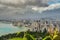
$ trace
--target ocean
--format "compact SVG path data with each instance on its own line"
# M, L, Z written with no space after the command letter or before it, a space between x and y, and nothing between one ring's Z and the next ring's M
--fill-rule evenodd
M0 21L0 36L5 35L10 33L14 33L24 31L28 30L24 27L15 27L10 24L2 23Z

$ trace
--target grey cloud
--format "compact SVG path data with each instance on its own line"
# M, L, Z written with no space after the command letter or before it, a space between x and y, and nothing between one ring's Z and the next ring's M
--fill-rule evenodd
M16 19L19 20L20 18L34 18L34 17L38 16L37 14L38 12L37 12L31 9L32 8L31 6L39 6L39 7L45 7L45 6L48 6L47 1L43 1L43 0L0 0L0 21L2 18L4 20ZM19 7L17 8L17 7ZM35 16L33 17L33 16ZM22 8L21 8L22 7ZM36 14L36 15L35 14ZM40 16L40 15L39 16Z
M29 18L33 18L34 15L36 18L35 13L39 13L35 11L33 11L33 10L29 8L21 9L12 9L4 8L0 8L0 20L12 20L16 19L17 20ZM1 12L1 10L2 10L2 11Z
M6 5L9 6L21 7L32 6L36 6L43 7L48 6L47 1L48 0L0 0L0 4Z

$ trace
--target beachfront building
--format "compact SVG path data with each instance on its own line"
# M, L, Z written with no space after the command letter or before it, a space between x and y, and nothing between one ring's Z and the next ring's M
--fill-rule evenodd
M55 27L54 24L51 22L53 21L48 22L48 24L45 20L44 22L33 22L30 27L30 29L29 27L30 31L34 31L35 33L35 31L39 32L42 31L43 32L45 28L47 31L48 32L52 32L50 33L54 32L54 28L57 28L59 32L60 28L59 30L59 25L57 23Z
M14 25L12 26L21 27L25 24L22 22L19 21L11 23Z
M39 27L38 29L39 25L39 23L37 22L33 22L30 27L31 27L31 30L34 31L39 31Z
M47 32L53 31L52 32L54 31L54 27L55 28L59 29L57 30L60 31L60 28L57 22L55 23L54 23L51 21L45 21L47 20L42 21L40 20L39 22L39 20L31 22L29 21L31 20L25 20L21 21L18 21L13 23L14 26L21 27L28 27L28 30L35 32L37 31L38 32L42 31L43 32L46 28Z

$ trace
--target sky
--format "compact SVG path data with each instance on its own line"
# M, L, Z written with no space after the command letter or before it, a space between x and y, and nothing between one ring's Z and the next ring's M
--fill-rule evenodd
M52 4L60 3L60 0L52 0L48 2L49 5Z
M60 0L0 0L0 20L12 20L10 19L16 20L14 19L18 20L22 18L33 18L38 16L38 14L43 14L44 11L57 9L60 8Z

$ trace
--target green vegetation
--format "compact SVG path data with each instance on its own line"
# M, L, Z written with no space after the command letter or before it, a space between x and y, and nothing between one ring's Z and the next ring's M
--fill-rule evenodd
M0 37L0 40L8 40L6 39L11 40L36 40L36 38L38 38L42 37L42 39L40 40L60 40L60 33L57 33L56 30L53 36L49 33L48 34L45 30L42 34L42 32L32 32L28 31L26 32L19 32L11 34L10 34L3 36Z
M19 38L13 38L8 40L22 40L24 39L17 37Z

